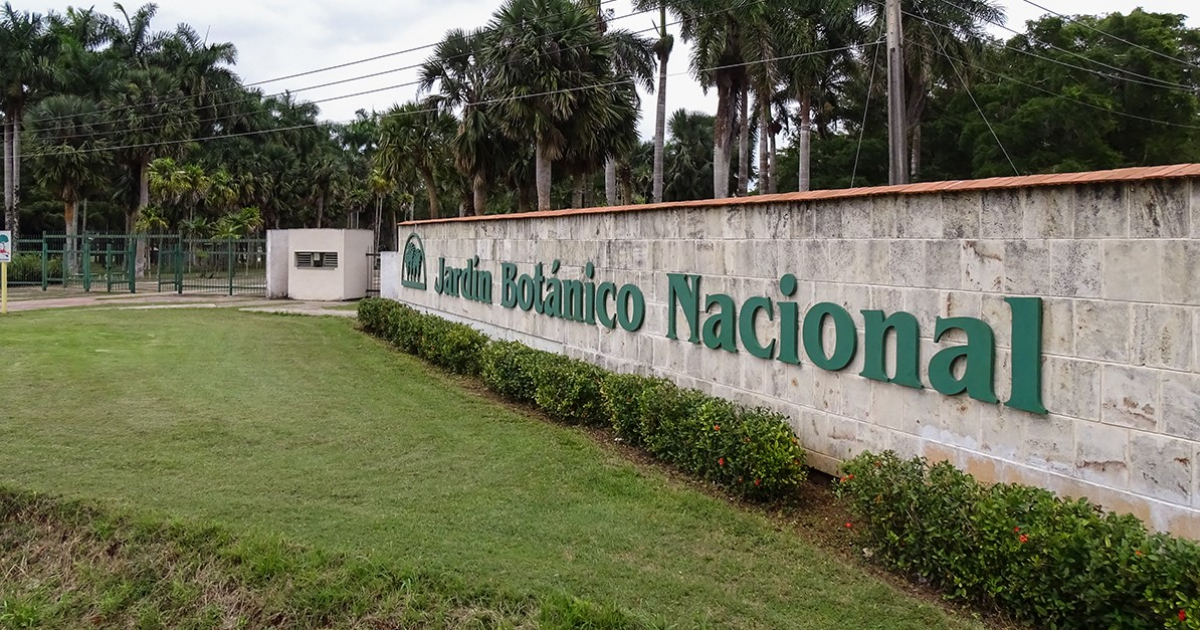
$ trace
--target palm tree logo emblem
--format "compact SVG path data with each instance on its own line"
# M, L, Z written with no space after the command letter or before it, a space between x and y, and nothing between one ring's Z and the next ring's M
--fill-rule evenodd
M402 267L402 286L421 290L426 290L426 271L424 246L418 234L412 233L408 238L403 252Z

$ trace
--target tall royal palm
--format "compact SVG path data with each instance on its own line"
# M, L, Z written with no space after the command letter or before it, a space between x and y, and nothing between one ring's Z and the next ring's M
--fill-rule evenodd
M507 135L518 140L531 141L535 150L535 176L539 210L551 210L552 163L564 155L570 141L565 131L572 118L580 109L581 100L593 97L585 92L602 92L612 86L604 86L602 77L610 66L609 47L599 35L595 16L570 0L508 0L494 15L488 27L492 40L488 50L488 60L496 69L497 97L504 100L498 110L498 118Z
M0 110L3 114L4 138L3 154L4 186L4 215L6 230L19 231L20 179L22 124L26 112L52 80L52 59L58 48L56 39L48 33L47 23L41 14L17 11L7 1L0 12Z
M637 11L645 11L657 8L659 12L659 37L652 47L658 61L658 84L654 144L652 198L655 203L663 202L664 174L664 157L667 116L667 92L668 64L674 45L674 39L667 29L667 12L668 8L666 0L635 0L634 6Z
M738 125L738 112L749 85L749 78L745 64L743 25L739 19L739 12L724 0L696 0L676 3L676 9L683 19L682 32L684 39L693 42L691 65L704 90L715 88L718 96L717 111L714 120L713 180L713 199L729 197L729 177L734 131Z

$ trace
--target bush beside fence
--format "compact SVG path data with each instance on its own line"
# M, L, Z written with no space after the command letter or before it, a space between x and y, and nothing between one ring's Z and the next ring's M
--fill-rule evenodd
M1121 628L1200 628L1200 545L1161 533L1151 534L1135 516L1110 514L1085 500L1065 500L1044 489L1012 484L985 485L946 462L931 465L923 459L904 460L889 452L881 455L865 453L845 463L838 490L856 519L851 525L863 544L881 561L911 576L944 589L949 596L993 607L1037 627L1064 629Z
M457 374L478 375L491 390L515 402L534 404L553 420L573 425L612 428L624 442L644 447L661 460L748 498L770 500L785 495L805 479L804 453L783 415L764 408L748 408L692 390L683 390L664 380L609 372L589 363L534 349L516 342L491 341L473 328L420 312L393 301L377 298L360 301L358 313L363 330L391 342L395 347Z

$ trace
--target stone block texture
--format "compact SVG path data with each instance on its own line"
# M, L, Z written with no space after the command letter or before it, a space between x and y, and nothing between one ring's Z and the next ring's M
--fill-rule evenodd
M384 258L382 295L475 326L489 335L579 357L611 369L661 376L690 387L784 412L818 467L835 474L838 462L867 449L950 461L987 481L1035 483L1069 496L1086 496L1112 509L1137 514L1156 528L1194 536L1200 529L1200 276L1200 178L1184 177L986 190L868 195L798 201L670 206L641 210L566 212L548 216L414 223L400 229L422 235L430 274L428 291L400 287L398 259ZM667 272L703 274L702 294L727 293L739 304L757 295L796 302L802 315L813 303L832 302L850 310L859 333L857 359L843 372L822 371L803 355L800 367L756 358L746 351L724 352L665 338L668 313ZM996 333L996 396L1007 399L1012 365L1010 312L1003 297L1042 297L1042 392L1048 414L1040 415L960 396L945 397L928 388L927 362L938 349L962 342L961 334L934 341L935 318L966 316L985 320ZM595 282L636 283L646 295L646 325L635 333L549 318L500 306L500 262L518 263L521 272L560 259L559 278L582 279L586 263L595 264ZM862 379L862 309L912 312L920 323L921 390ZM485 304L435 293L432 282L441 256L457 268L476 255L495 279L495 304ZM778 279L789 272L798 279L795 295L781 298ZM767 339L780 323L760 316L756 327Z

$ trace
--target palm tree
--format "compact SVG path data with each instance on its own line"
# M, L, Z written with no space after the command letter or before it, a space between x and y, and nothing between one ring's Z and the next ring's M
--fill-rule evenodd
M535 175L539 211L551 209L552 162L563 157L571 142L565 132L568 123L579 110L582 102L590 98L600 101L609 86L602 85L602 78L610 67L610 46L599 36L595 17L570 0L508 0L494 15L488 28L493 33L486 60L496 68L497 96L506 99L498 111L499 122L509 136L515 138L532 138L535 151Z
M381 119L379 145L376 160L384 176L393 181L403 181L409 173L415 173L422 181L428 196L431 218L439 218L440 210L435 173L451 160L446 150L455 134L456 121L450 114L440 111L432 110L417 103L408 103L401 106L394 106L383 115Z
M473 206L477 215L486 212L490 178L501 169L503 158L503 141L496 129L496 106L487 102L493 98L494 68L484 57L489 43L489 34L483 30L467 31L454 29L437 45L431 58L421 67L419 92L427 93L437 86L438 92L428 100L431 105L459 112L459 120L453 143L455 163L462 174L470 179L473 193Z
M640 99L634 85L638 85L652 93L654 89L654 42L625 30L606 31L603 37L611 46L614 93L624 95L626 100L613 103L618 109L617 115L622 119L616 122L632 133L618 134L611 146L610 153L605 161L606 189L606 200L609 206L617 205L617 161L627 162L627 158L639 145L640 140L634 131L640 111ZM627 103L632 105L632 112L624 111L628 107ZM630 199L625 199L624 203L631 203ZM628 120L630 112L633 120Z
M783 21L789 26L779 31L778 38L782 55L787 58L781 62L781 71L793 99L797 102L799 167L799 191L808 191L811 183L811 142L812 114L823 84L827 84L829 76L853 70L855 63L852 53L844 49L847 45L862 39L861 29L856 19L859 3L855 0L830 0L823 2L803 0L788 7L789 16Z
M22 122L27 108L37 100L52 78L52 58L57 49L57 40L48 34L46 22L41 14L17 11L6 1L0 14L0 110L3 114L4 139L3 154L4 186L4 214L6 229L19 232L20 179Z
M33 139L37 157L34 166L39 185L55 194L64 204L63 218L67 237L64 254L69 270L73 273L77 272L78 262L74 255L77 230L76 207L85 189L103 182L106 168L111 159L101 134L102 117L95 102L72 95L57 95L48 98L35 107L32 113Z
M690 64L705 91L716 87L718 99L717 111L714 120L713 171L713 199L729 197L729 175L734 130L738 128L738 115L749 85L743 50L743 30L737 11L730 11L724 0L693 0L679 2L674 6L683 19L682 32L684 39L695 43Z
M654 146L653 187L653 203L663 202L664 174L664 153L666 129L666 108L668 64L674 44L674 38L667 32L667 2L663 0L634 0L634 10L643 11L649 10L656 5L659 10L659 37L652 47L658 61L658 84Z

